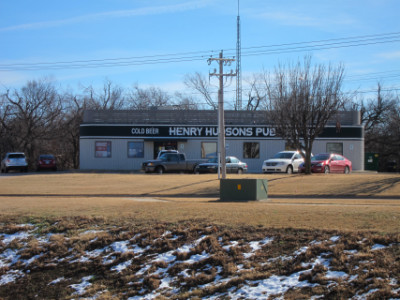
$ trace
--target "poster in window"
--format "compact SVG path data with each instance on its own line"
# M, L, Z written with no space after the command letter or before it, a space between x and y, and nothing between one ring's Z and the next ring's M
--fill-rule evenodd
M144 143L142 142L128 142L128 157L131 158L143 158L144 156Z
M111 142L109 141L98 141L100 142L95 142L95 157L98 158L107 158L111 157Z
M206 158L208 159L217 157L217 143L215 142L202 142L201 145L201 158Z

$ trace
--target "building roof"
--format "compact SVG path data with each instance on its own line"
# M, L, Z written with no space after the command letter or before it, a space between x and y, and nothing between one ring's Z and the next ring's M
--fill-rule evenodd
M202 125L218 125L218 112L215 110L84 110L83 124L159 124ZM268 111L241 111L225 110L224 115L226 125L270 125L274 123L271 119ZM360 111L343 111L329 121L327 125L336 125L338 119L342 126L360 125Z

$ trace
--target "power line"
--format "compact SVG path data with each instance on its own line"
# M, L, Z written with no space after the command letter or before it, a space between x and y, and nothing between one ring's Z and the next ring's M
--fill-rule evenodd
M211 50L206 51L197 51L167 54L127 57L86 60L63 61L49 62L25 63L0 64L0 71L15 71L19 70L30 71L44 70L65 69L77 69L119 67L143 65L189 62L202 60L220 51ZM341 48L355 47L400 42L400 32L381 34L322 40L318 41L311 41L281 44L277 45L257 46L242 48L245 52L241 54L245 56L268 55L310 51L317 51ZM227 49L228 52L237 49ZM254 51L251 49L259 49Z

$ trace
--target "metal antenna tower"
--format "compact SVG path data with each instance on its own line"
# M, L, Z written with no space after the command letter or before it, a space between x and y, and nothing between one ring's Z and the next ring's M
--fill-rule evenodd
M239 0L238 1L238 6L237 27L237 34L236 55L236 110L241 110L242 108L242 88L241 67L241 40L240 23L239 4Z

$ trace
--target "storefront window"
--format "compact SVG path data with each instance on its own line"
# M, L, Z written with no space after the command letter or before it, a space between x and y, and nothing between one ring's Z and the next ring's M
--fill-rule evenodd
M143 158L144 156L144 142L128 142L128 158Z
M111 156L111 142L109 141L96 141L95 144L95 157L98 158L110 158Z
M217 157L217 143L215 142L202 142L201 145L201 157L204 158L210 158Z
M243 157L246 158L259 158L260 156L260 144L255 142L245 142L243 145Z
M343 155L343 143L327 143L326 145L326 149L327 153L334 153Z

